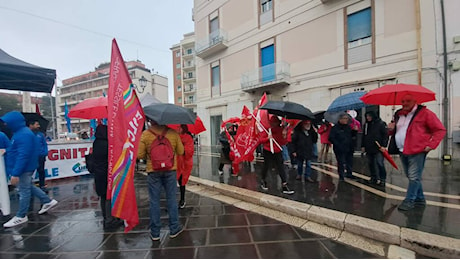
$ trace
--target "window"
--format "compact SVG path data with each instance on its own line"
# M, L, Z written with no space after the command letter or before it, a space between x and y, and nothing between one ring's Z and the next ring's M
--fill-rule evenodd
M177 51L176 53L176 57L180 57L180 51Z
M369 38L372 36L372 27L371 12L371 8L367 8L365 9L348 15L347 20L347 26L348 36L347 34L348 42L350 43Z
M373 57L373 47L376 47L372 41L372 31L373 25L371 7L369 7L353 13L348 14L346 18L347 20L346 25L346 34L347 44L345 44L346 52L346 61L345 68L347 68L348 64L352 64L359 63L365 61L370 61L374 63L376 61Z
M181 74L177 74L176 77L179 81L181 78Z
M272 10L272 0L261 0L261 12L264 13L269 11Z
M193 73L192 72L188 72L188 74L187 78L190 78L188 79L193 78Z
M259 10L260 8L259 19L259 26L260 26L273 21L274 17L273 16L273 0L259 0L260 5Z
M192 62L191 61L187 61L187 66L190 66L188 67L192 66Z
M178 97L177 100L178 103L182 103L182 97Z
M192 50L190 47L188 50L187 48L187 53L188 55L192 54Z
M181 86L179 86L181 85L177 86L177 91L181 91Z
M220 65L216 65L211 68L211 90L211 94L214 98L214 96L219 96L220 94Z
M176 68L180 68L181 66L181 64L180 63L176 63Z
M189 89L192 90L194 89L194 84L189 84Z

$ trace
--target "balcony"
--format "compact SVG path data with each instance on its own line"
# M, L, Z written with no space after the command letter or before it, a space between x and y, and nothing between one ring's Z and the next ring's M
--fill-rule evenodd
M183 80L184 82L188 82L192 81L196 79L195 75L190 75L192 76L187 75L185 75L183 76Z
M185 100L184 103L184 105L189 106L191 106L194 105L192 106L196 105L196 100L194 99L188 99L190 100Z
M196 92L196 88L194 87L184 87L184 93L192 93Z
M196 42L196 56L197 56L204 59L205 58L209 56L225 49L228 47L227 42L227 34L223 31L220 29L213 32L204 39L202 39Z
M276 63L270 64L245 73L241 77L241 87L243 91L250 91L266 87L282 87L290 85L290 64L283 62Z
M184 64L183 66L183 70L190 70L195 68L195 63L193 62L190 64Z

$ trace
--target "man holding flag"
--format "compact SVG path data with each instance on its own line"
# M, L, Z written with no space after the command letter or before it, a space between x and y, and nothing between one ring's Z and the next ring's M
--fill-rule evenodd
M131 79L118 47L115 38L112 42L112 50L108 94L108 148L109 152L108 157L108 176L107 199L112 201L112 216L125 220L125 233L133 228L139 223L137 206L133 180L139 142L145 120L144 114L136 94L132 86Z

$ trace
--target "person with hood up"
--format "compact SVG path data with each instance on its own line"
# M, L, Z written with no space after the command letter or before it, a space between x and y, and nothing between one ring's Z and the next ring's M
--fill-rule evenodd
M353 139L357 134L357 128L352 129L350 125L350 116L346 113L342 112L339 116L339 120L337 124L333 126L329 135L329 140L333 146L333 150L337 160L337 164L339 176L340 181L343 181L345 177L352 179L357 178L352 175L354 146Z
M313 128L310 120L304 120L296 126L292 135L292 154L296 159L298 167L297 168L298 173L295 180L301 180L304 170L304 162L306 163L305 172L305 182L315 182L311 177L311 161L314 155L313 152L313 144L317 142L318 136L317 132Z
M28 222L27 214L32 196L37 196L42 204L41 208L37 214L43 214L52 208L57 205L57 201L48 197L44 191L32 184L32 175L38 165L38 157L39 151L37 139L35 135L26 125L24 116L19 111L11 111L4 115L1 119L14 133L11 140L11 144L6 151L7 172L11 177L11 185L18 185L19 201L19 208L15 216L7 222L2 225L6 228L12 227Z
M185 186L187 183L192 171L193 165L194 145L194 141L192 135L189 131L187 125L180 125L179 132L180 138L184 147L184 155L177 155L177 179L179 183L180 189L180 195L179 208L181 209L185 208Z
M384 158L382 153L387 145L388 141L388 130L385 122L384 122L378 117L374 111L369 111L365 113L366 121L363 131L362 144L362 153L366 152L371 178L369 182L371 184L377 184L380 186L385 187L386 179L386 170L384 164ZM376 169L378 171L377 175ZM378 142L378 146L376 142Z
M113 229L119 227L123 225L123 220L112 216L111 209L111 200L106 199L107 195L108 175L108 130L107 126L101 124L96 127L95 138L94 142L93 142L92 159L91 173L93 173L95 178L95 187L97 195L100 197L100 205L102 213L103 219L103 227L107 229Z

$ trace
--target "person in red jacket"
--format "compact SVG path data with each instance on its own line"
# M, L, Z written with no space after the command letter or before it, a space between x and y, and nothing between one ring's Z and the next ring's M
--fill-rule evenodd
M409 180L409 184L404 201L398 207L398 209L404 211L410 210L417 206L425 207L426 203L423 191L421 180L427 153L436 148L444 137L446 132L445 128L435 114L424 106L418 105L416 99L411 95L405 95L402 99L402 109L396 111L394 118L394 122L388 124L389 133L392 137L389 146L389 152L394 154L399 152L401 161L406 175Z
M261 188L264 190L268 190L266 179L269 167L273 162L273 166L277 169L279 175L282 181L282 192L285 194L292 194L295 192L289 189L287 182L286 175L283 162L282 151L277 145L273 143L273 152L272 154L270 142L270 137L274 139L281 147L287 143L287 129L281 126L281 122L277 116L271 115L269 119L271 131L271 136L262 141L263 147L264 162L262 172L261 171L262 177Z
M180 188L180 197L179 208L181 209L185 208L185 187L191 174L193 166L194 142L193 138L186 125L182 125L179 129L180 138L183 144L184 148L184 155L178 155L177 158L178 165L177 166L177 177Z
M320 152L318 160L319 162L323 162L327 161L328 157L329 150L331 146L331 144L329 140L329 134L331 130L332 126L330 122L326 121L320 126L318 130L318 134L320 134L321 149Z

